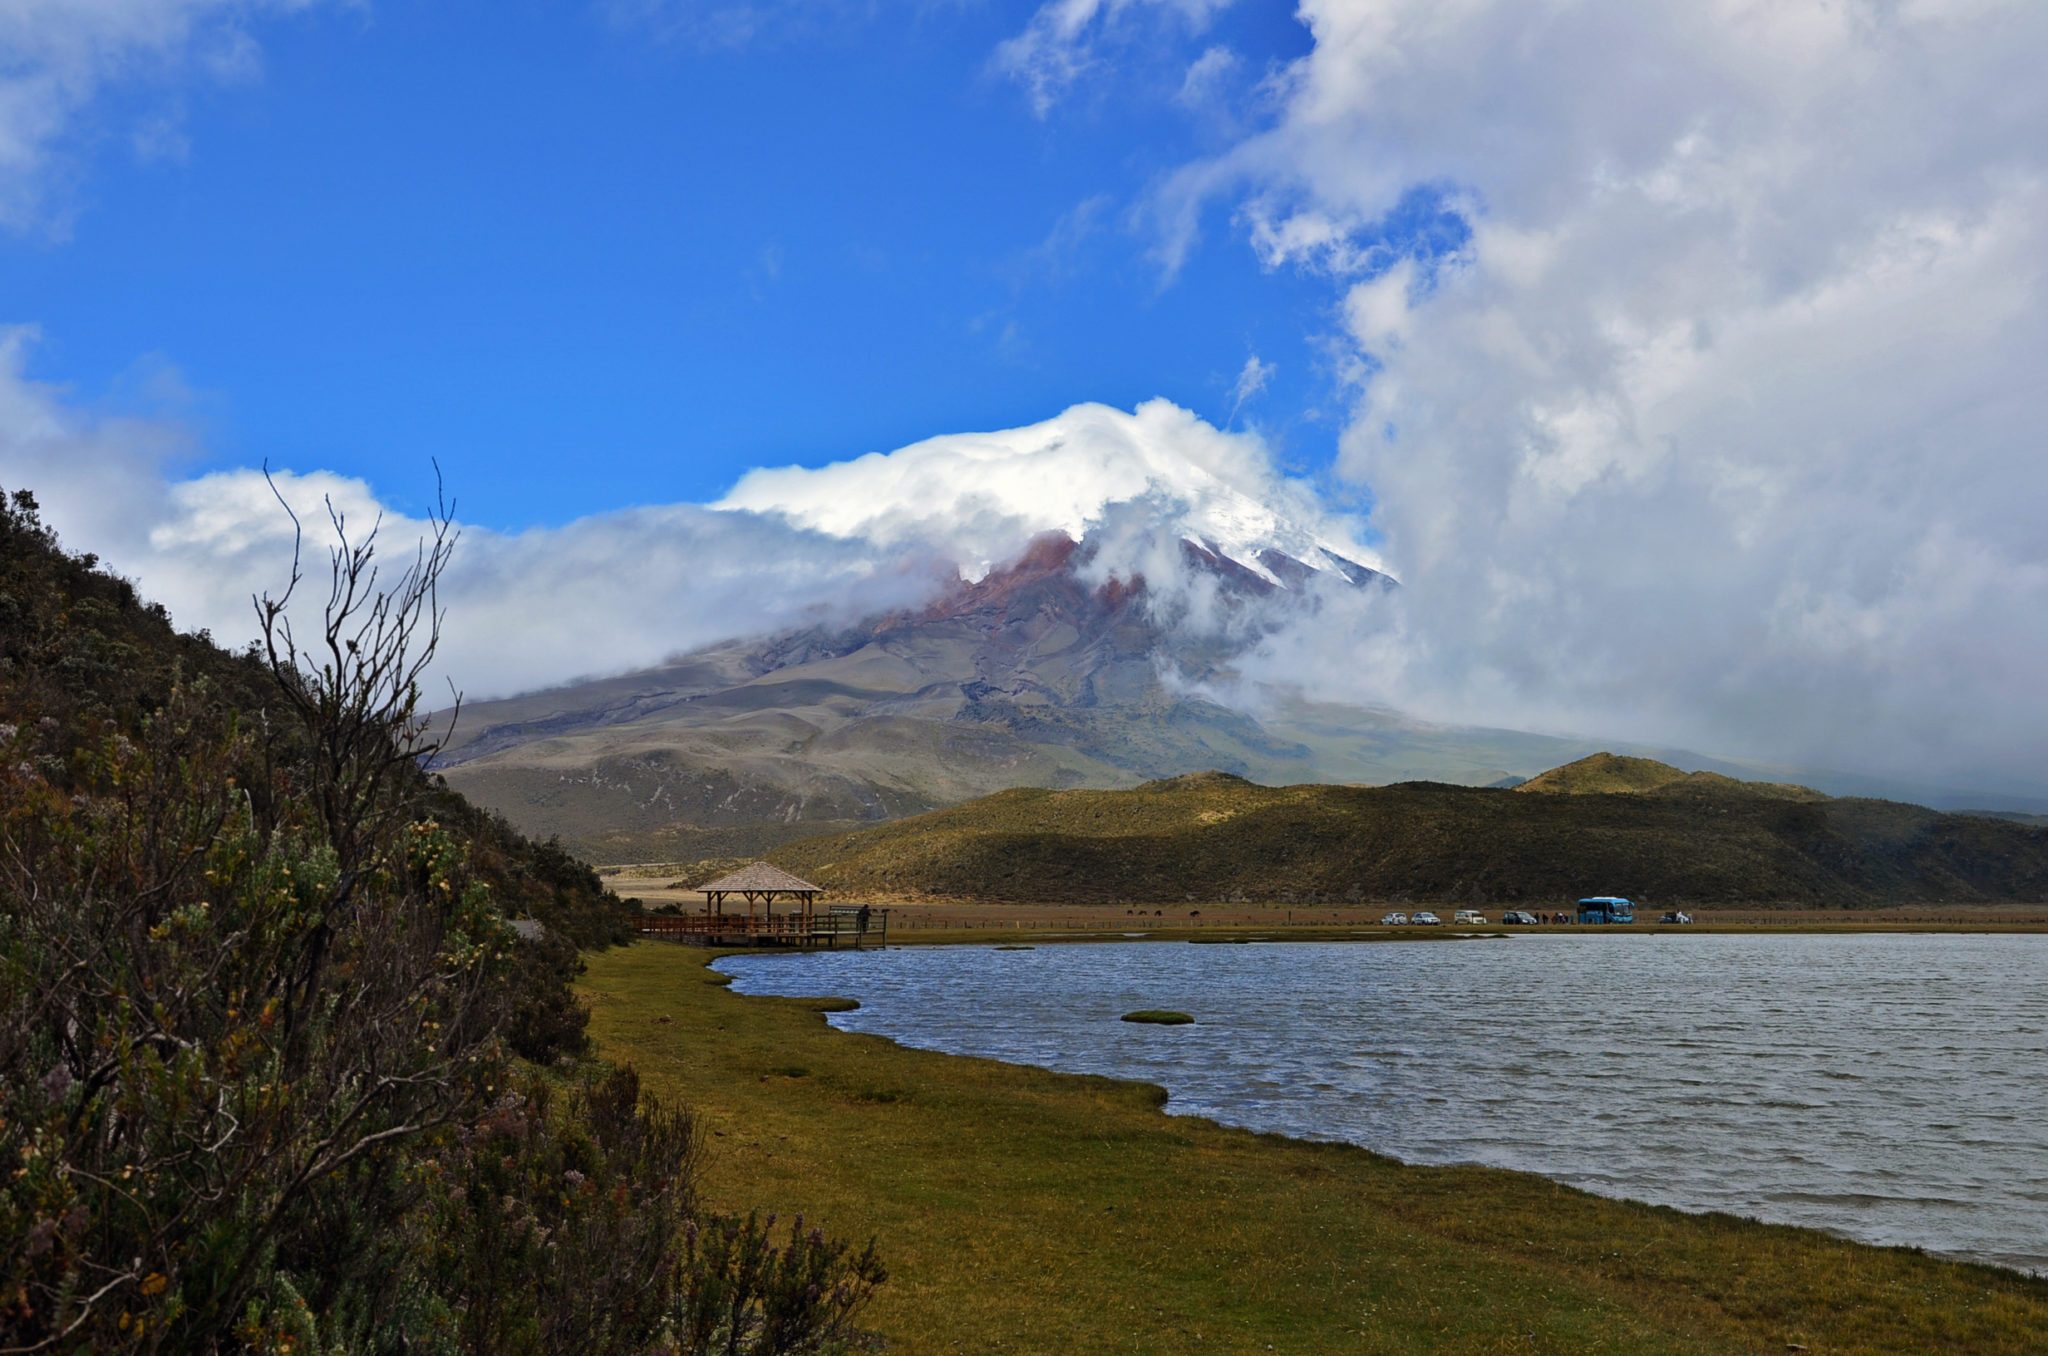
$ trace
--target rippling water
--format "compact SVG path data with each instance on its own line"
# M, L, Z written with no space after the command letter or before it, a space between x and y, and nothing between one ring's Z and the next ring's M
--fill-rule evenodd
M1058 945L1023 951L946 947L722 959L740 992L852 995L863 1007L832 1022L917 1047L1156 1082L1170 1089L1169 1111L1304 1137L1347 1140L1413 1163L1477 1162L1542 1174L1592 1191L1697 1210L1715 1209L2034 1270L2048 1268L2048 936L1793 936L1550 935L1421 944ZM1149 1006L1187 1010L1198 1024L1164 1029L1120 1022L1121 1013Z

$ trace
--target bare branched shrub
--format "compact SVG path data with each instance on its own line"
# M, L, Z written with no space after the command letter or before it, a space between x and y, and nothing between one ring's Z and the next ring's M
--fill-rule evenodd
M404 807L389 794L395 785L412 785L406 774L438 753L442 740L430 737L421 704L421 680L432 665L445 615L437 589L458 541L452 506L439 492L412 560L394 581L380 588L377 546L381 517L365 533L352 537L345 515L325 500L330 531L328 594L317 635L303 646L293 627L289 606L301 586L304 533L299 518L272 482L272 489L294 526L294 553L289 578L281 594L255 599L263 651L280 689L311 739L308 797L321 816L342 870L343 901L353 885L364 855Z

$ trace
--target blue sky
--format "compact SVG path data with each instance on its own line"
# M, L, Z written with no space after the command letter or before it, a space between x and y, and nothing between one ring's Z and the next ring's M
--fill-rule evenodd
M1329 288L1293 269L1265 269L1218 209L1209 240L1170 278L1134 212L1151 182L1214 148L1262 75L1306 50L1306 31L1278 5L1229 10L1199 33L1172 21L1149 27L1144 54L1040 117L991 56L1032 14L1019 4L796 11L739 45L671 35L580 5L396 2L314 10L261 24L260 75L227 81L134 81L93 109L67 232L0 235L0 296L44 331L30 368L97 404L193 419L205 430L200 466L271 463L362 474L399 506L416 505L437 457L475 521L515 529L633 503L712 499L751 465L826 462L946 431L1016 426L1088 398L1124 406L1161 394L1218 421L1257 421L1294 466L1327 464L1338 426L1330 366L1316 339L1329 329ZM1177 100L1189 61L1219 43L1238 55L1206 110ZM1233 386L1252 354L1275 367L1267 389L1234 411ZM137 131L174 118L178 155L137 153Z
M1462 0L905 0L15 0L0 6L0 484L34 487L69 543L102 554L190 625L246 629L249 588L281 570L277 507L255 469L267 460L313 508L326 493L410 531L440 462L468 533L451 586L450 670L479 695L650 663L691 644L894 597L921 562L990 559L1054 520L1101 524L1153 505L1169 545L1196 502L1270 507L1308 538L1354 541L1403 580L1398 602L1268 647L1272 684L1444 722L1530 729L2048 795L2048 535L2042 532L2048 417L2048 7L2035 0ZM745 479L789 463L829 473Z

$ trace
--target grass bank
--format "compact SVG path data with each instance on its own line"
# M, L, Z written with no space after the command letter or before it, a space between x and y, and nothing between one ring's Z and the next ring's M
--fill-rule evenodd
M837 1235L877 1234L893 1275L869 1318L895 1352L1383 1352L2037 1351L2048 1348L2048 1282L1791 1229L1601 1199L1530 1176L1485 1169L1408 1167L1357 1149L1254 1134L1160 1113L1161 1092L1148 1086L924 1052L827 1028L818 1001L736 996L705 968L709 954L656 942L591 956L582 988L593 1008L592 1031L606 1057L635 1064L650 1085L693 1104L713 1134L712 1195L725 1203L801 1211Z

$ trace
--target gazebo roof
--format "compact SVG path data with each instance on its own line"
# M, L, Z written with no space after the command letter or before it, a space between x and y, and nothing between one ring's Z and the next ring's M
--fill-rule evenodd
M696 887L697 893L823 893L822 887L810 883L765 862L757 862L718 879Z

